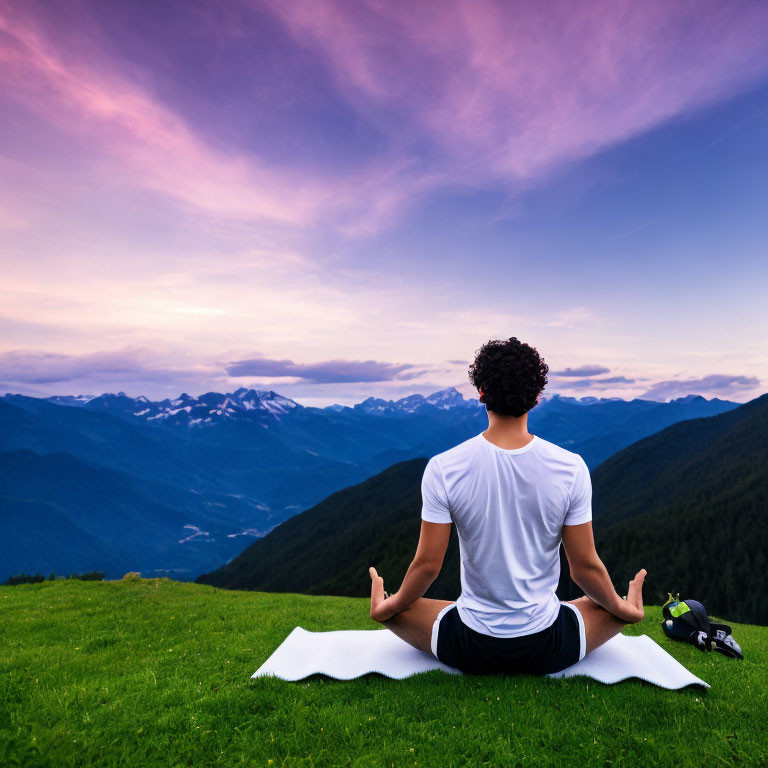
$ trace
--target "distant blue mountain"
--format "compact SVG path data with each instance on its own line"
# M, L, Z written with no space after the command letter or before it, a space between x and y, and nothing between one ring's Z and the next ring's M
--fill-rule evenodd
M211 393L154 401L117 394L36 398L8 393L0 400L0 539L13 542L0 551L0 580L21 570L101 570L118 577L127 569L168 572L179 578L191 578L231 559L251 541L339 490L360 482L402 460L433 455L487 428L486 407L449 387L425 397L417 393L394 401L371 397L353 406L306 407L273 391L241 388L231 393ZM612 398L573 398L556 395L545 399L529 414L529 431L582 454L591 468L623 448L678 421L721 413L740 404L692 395L666 403ZM73 493L70 479L83 493Z

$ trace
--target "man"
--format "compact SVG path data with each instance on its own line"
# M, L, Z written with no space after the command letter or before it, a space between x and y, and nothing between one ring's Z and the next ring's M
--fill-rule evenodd
M491 340L479 349L468 374L488 412L489 429L429 459L422 481L421 531L416 554L397 593L387 596L382 579L371 566L371 616L411 645L436 656L439 660L468 674L529 672L544 674L565 669L620 632L624 624L640 622L644 616L642 588L646 570L642 568L630 583L626 597L619 597L595 548L592 529L591 478L582 457L527 431L527 417L547 383L548 367L535 349L513 337L505 341ZM452 526L456 524L461 554L461 594L455 602L423 598L423 594L440 573ZM564 603L555 595L560 573L559 546L562 539L572 577L585 596Z

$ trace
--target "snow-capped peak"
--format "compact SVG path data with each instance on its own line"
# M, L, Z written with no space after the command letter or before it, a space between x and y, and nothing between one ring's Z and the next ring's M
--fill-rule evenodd
M265 427L295 410L302 408L300 404L271 390L256 390L242 387L231 393L207 392L194 398L184 391L178 398L153 401L144 396L132 398L122 392L116 393L104 393L99 396L55 396L48 399L56 403L110 411L127 417L141 419L152 423L197 426L239 419L258 422Z
M426 397L420 394L415 394L404 397L396 401L370 397L354 406L355 409L362 410L368 413L379 415L413 413L432 408L443 410L458 408L473 408L480 405L478 401L474 399L466 400L462 394L453 386L442 390L437 391Z
M426 398L427 402L441 409L446 409L466 405L468 401L465 401L464 396L454 387L450 387L433 393Z

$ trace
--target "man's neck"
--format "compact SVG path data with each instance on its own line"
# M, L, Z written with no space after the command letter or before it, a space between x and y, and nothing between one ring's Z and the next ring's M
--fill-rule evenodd
M487 430L483 432L486 439L503 449L514 449L524 447L533 439L533 435L529 433L527 427L528 417L527 413L520 417L502 416L488 411L489 425Z

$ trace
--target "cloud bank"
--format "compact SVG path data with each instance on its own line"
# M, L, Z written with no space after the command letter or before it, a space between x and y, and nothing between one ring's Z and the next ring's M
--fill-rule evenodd
M647 399L664 401L670 398L692 394L709 393L726 397L730 395L738 396L740 392L750 390L761 385L761 381L757 377L736 375L713 374L699 378L692 378L681 380L667 380L656 382L640 396Z
M385 382L400 378L402 373L416 367L411 364L395 364L380 362L373 360L361 361L333 360L316 363L302 364L287 360L275 360L267 358L253 358L234 362L227 366L226 371L229 376L234 377L262 376L269 377L295 377L309 382L326 384L333 383Z

